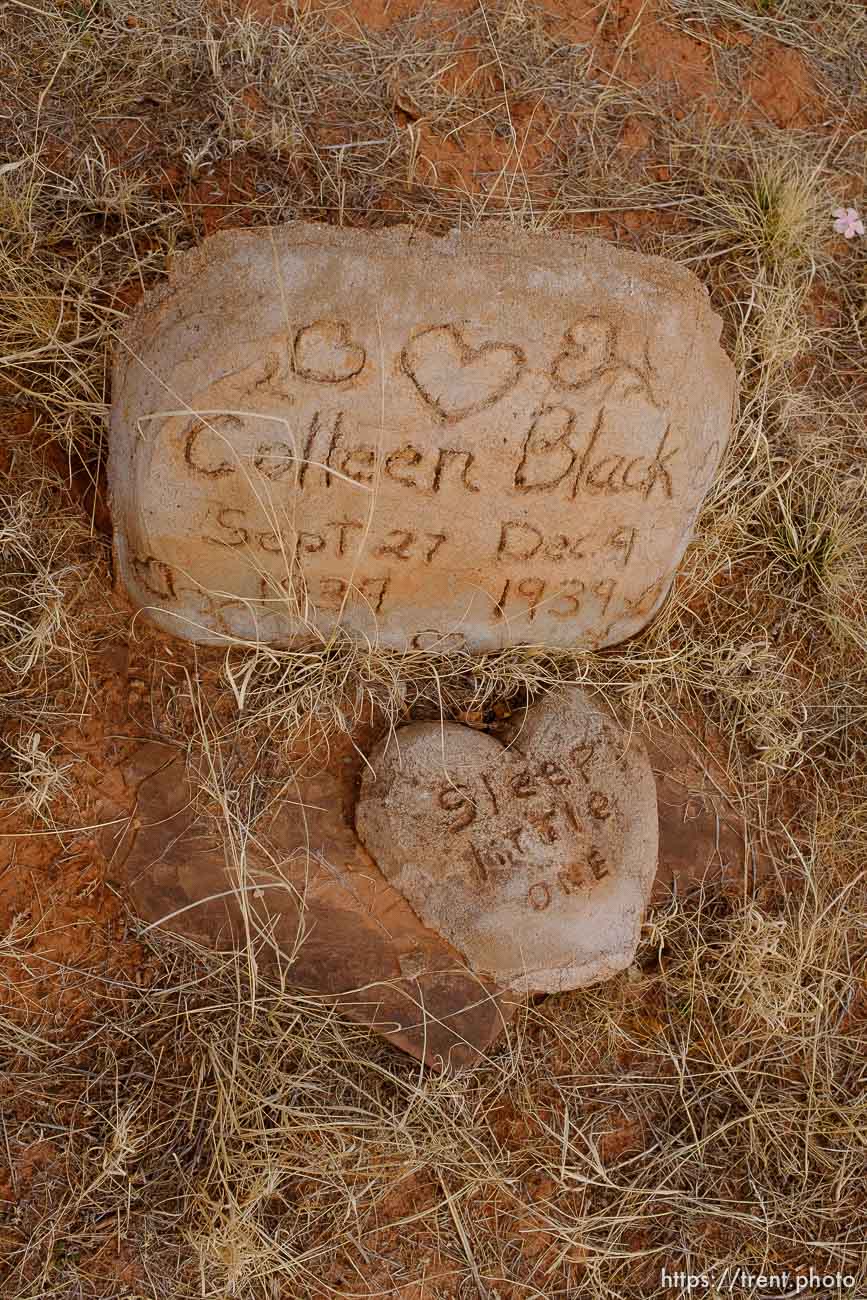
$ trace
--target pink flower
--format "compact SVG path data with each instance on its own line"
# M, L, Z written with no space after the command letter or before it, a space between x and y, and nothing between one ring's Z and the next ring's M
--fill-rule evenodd
M865 232L864 222L855 208L841 208L833 210L834 222L834 231L848 239L858 236L863 236Z

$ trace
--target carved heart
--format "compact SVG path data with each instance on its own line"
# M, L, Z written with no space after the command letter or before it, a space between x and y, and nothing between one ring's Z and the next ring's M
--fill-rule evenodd
M423 922L449 939L465 956L471 967L521 991L555 991L597 981L628 965L634 955L641 919L656 869L658 828L654 777L642 746L629 743L610 717L578 690L530 709L505 746L497 739L455 724L422 723L409 725L376 749L364 774L356 815L357 833L387 879L403 894Z
M337 320L320 320L299 329L294 340L292 362L295 375L314 382L333 384L341 383L360 373L366 363L366 350L352 340L349 326L346 322Z
M505 343L486 343L477 348L468 347L458 326L447 324L429 327L417 334L402 352L401 367L425 403L445 422L454 423L497 402L517 384L526 362L526 355L521 348Z

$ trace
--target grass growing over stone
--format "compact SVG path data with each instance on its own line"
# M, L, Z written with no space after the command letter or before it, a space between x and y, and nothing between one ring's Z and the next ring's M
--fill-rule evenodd
M734 0L596 6L589 27L572 30L529 1L486 3L438 22L436 8L378 29L289 6L282 27L236 8L12 3L0 15L2 151L0 158L0 840L0 891L17 875L25 841L56 855L58 876L35 873L32 902L0 892L0 1276L4 1297L325 1297L662 1296L661 1267L719 1274L729 1267L863 1274L867 704L865 592L867 245L833 237L829 211L840 202L865 206L862 107L867 32L861 4ZM374 697L397 720L411 709L480 723L567 680L599 686L640 719L704 718L726 739L729 772L777 833L774 868L761 885L676 897L649 918L635 967L606 985L533 1004L482 1067L436 1078L294 989L285 973L255 974L251 956L202 953L89 902L112 891L91 835L83 726L104 707L89 671L97 653L127 640L98 529L109 350L131 302L163 276L167 259L214 228L298 217L374 227L405 219L432 231L494 219L542 229L583 229L686 262L707 283L740 375L741 402L733 441L670 600L655 624L628 644L580 660L536 646L485 656L398 656L342 640L285 651L236 645L208 664L222 685L206 698L195 664L169 701L216 760L239 744L286 753L306 716L338 729ZM781 128L743 98L756 42L801 60L816 90L809 122ZM657 18L662 33L709 50L716 113L647 63L642 41ZM85 863L74 911L51 912L69 860ZM58 944L77 925L94 941L71 955ZM625 141L625 122L640 124L645 144Z

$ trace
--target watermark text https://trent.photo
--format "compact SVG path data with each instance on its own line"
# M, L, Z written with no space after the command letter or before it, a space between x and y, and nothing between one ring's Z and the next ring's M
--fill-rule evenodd
M758 1294L783 1298L804 1295L843 1295L855 1288L856 1276L841 1272L821 1271L812 1266L806 1269L760 1272L750 1268L739 1266L728 1266L718 1272L693 1273L688 1270L676 1270L663 1267L660 1276L661 1286L683 1295L697 1293L745 1295Z

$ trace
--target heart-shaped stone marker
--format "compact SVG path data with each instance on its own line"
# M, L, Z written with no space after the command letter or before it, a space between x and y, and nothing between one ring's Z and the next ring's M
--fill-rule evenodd
M427 405L445 422L453 423L496 403L517 384L527 359L522 348L506 343L488 342L475 349L467 344L460 328L451 324L431 326L417 333L401 354L401 367Z
M388 881L402 893L424 924L448 938L475 971L522 992L554 992L593 983L612 975L632 962L657 863L658 827L655 780L643 745L625 735L610 716L577 689L531 708L505 738L507 743L457 724L417 723L399 730L373 750L356 809L356 831Z

